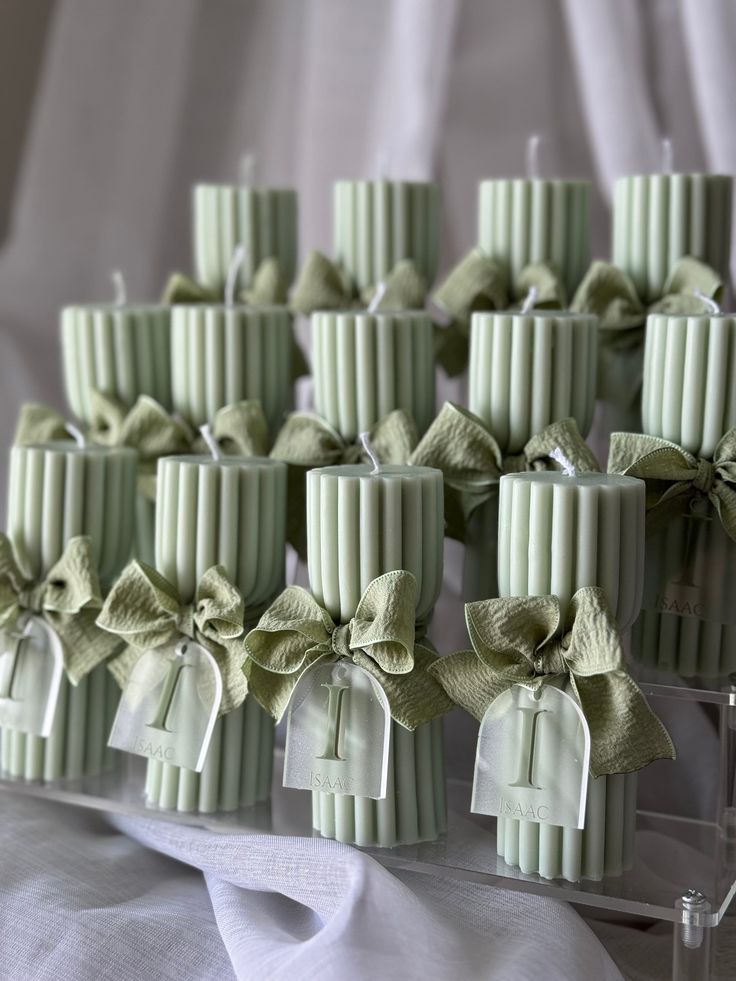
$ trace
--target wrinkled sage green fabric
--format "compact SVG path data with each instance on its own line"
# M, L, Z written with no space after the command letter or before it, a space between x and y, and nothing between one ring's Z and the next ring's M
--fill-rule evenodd
M418 587L414 575L400 569L380 576L368 585L350 622L338 626L307 590L292 585L284 590L262 617L256 628L247 634L244 646L247 659L243 667L250 683L259 678L256 696L264 709L278 721L285 713L293 690L304 669L319 660L349 659L373 675L385 691L393 719L410 731L450 710L453 704L428 671L438 656L415 640L415 618Z
M676 758L671 738L626 670L619 629L606 601L603 589L585 586L573 595L564 623L557 596L526 596L486 600L466 605L466 621L473 650L459 652L439 660L429 669L452 699L480 721L494 698L517 683L532 691L563 677L579 702L589 727L591 740L590 771L592 775L633 772L660 758Z

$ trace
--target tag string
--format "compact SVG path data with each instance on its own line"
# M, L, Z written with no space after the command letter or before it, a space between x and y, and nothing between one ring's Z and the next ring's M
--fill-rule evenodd
M371 475L375 475L382 472L382 467L379 459L375 452L370 440L370 436L369 432L363 432L359 434L359 440L366 454L369 458L373 466L371 471Z

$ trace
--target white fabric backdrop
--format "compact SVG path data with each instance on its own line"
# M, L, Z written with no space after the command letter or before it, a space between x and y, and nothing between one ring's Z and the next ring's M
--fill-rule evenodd
M243 150L256 150L261 180L296 184L300 193L302 247L330 248L331 182L338 177L371 176L382 161L391 176L436 177L443 183L445 265L474 241L477 180L522 172L527 135L542 132L542 173L595 179L593 251L608 252L610 184L617 175L658 168L661 136L673 137L676 168L736 171L736 4L726 0L242 0L56 0L8 235L0 253L0 444L9 445L19 401L33 397L63 405L57 352L57 312L62 303L108 298L110 268L124 269L132 298L154 298L171 268L189 268L189 188L196 179L233 179ZM115 830L101 818L21 800L2 800L0 914L7 942L0 951L0 976L10 978L287 977L398 976L580 979L621 977L599 942L574 911L554 904L407 875L393 878L369 859L329 842L226 839L127 820ZM667 934L594 924L597 933L631 977L665 977L669 944ZM714 786L692 750L693 764L674 789L665 778L655 792L713 801ZM446 644L463 644L455 548L451 545L444 622L453 625ZM468 771L474 727L458 719L450 746L451 772ZM714 746L713 729L696 719L697 747ZM444 387L443 397L461 392L458 383ZM204 877L171 858L205 870Z

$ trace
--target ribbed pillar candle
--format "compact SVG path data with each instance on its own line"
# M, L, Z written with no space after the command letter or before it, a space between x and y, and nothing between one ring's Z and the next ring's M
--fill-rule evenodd
M436 184L401 181L341 181L334 184L334 245L335 257L352 277L360 290L375 285L389 274L401 259L412 259L430 286L437 271L439 235L439 190Z
M219 408L245 399L256 399L260 401L272 432L279 428L285 415L293 406L292 336L292 317L286 306L252 309L244 306L200 305L174 307L172 315L172 376L173 408L195 427L210 422Z
M408 570L416 577L419 589L417 621L426 622L439 595L442 579L443 518L443 485L441 472L432 468L385 466L375 475L367 464L314 469L307 474L308 559L311 588L315 599L326 608L335 622L349 622L364 590L375 577L398 568ZM435 838L446 829L446 814L441 719L409 731L392 721L387 796L381 800L313 792L313 826L325 836L362 845L377 844L385 847Z
M103 588L109 585L128 560L133 543L136 476L136 454L130 449L107 449L63 442L15 447L11 450L8 500L8 534L21 563L32 577L42 578L60 558L69 539L84 534L91 538L93 553ZM105 746L117 703L117 688L103 663L73 687L64 676L51 734L47 739L4 729L0 734L2 769L15 777L50 780L96 774L111 760Z
M298 245L297 193L292 189L257 188L246 186L200 184L193 189L193 237L196 277L202 283L220 293L226 282L229 265L236 247L243 243L245 250L238 281L241 289L250 287L254 275L263 259L278 258L286 284L290 284L295 276Z
M501 596L557 595L564 611L576 590L584 586L603 587L607 600L623 631L629 628L639 612L643 587L645 488L641 480L613 475L587 474L572 476L556 473L532 473L501 477L499 509L499 592ZM545 878L563 877L572 881L621 873L632 864L636 801L636 774L618 774L589 779L584 830L498 818L497 851L510 864L518 865L525 872L537 871Z
M281 462L258 458L214 460L208 457L166 457L159 462L156 522L156 569L176 587L183 602L192 602L199 579L213 565L220 564L244 598L247 619L252 626L264 607L284 585L287 467ZM161 807L187 811L234 810L269 798L271 785L274 723L253 698L247 696L242 706L217 720L202 773L154 761L147 763L146 800Z
M67 401L77 418L88 424L92 420L91 393L97 390L121 403L126 409L131 407L140 395L151 396L167 409L171 408L170 308L161 306L103 305L99 306L71 306L63 309L61 315L62 362Z
M418 311L375 313L363 312L318 312L312 315L313 367L315 409L349 442L361 432L370 430L380 418L397 409L404 409L412 416L420 433L425 431L434 417L435 399L435 369L433 324L427 315Z
M649 303L660 297L669 272L678 259L688 255L701 260L714 268L725 281L729 281L732 181L730 176L695 174L656 174L620 178L615 184L613 208L613 263L630 275L642 300Z
M676 443L698 457L711 458L721 437L736 423L736 317L729 315L695 316L671 316L654 313L647 318L642 404L643 431L649 435L658 436Z
M590 184L582 181L527 179L495 179L482 181L479 186L478 244L488 255L504 264L513 283L526 265L547 262L559 271L569 297L585 275L589 259L589 214Z
M598 322L596 317L585 314L535 311L528 313L476 313L472 316L469 363L469 408L487 424L504 453L519 453L529 439L550 423L573 417L584 436L590 430L595 402L598 343Z

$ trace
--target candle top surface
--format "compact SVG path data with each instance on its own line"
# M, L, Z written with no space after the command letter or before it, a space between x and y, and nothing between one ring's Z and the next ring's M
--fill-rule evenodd
M193 466L208 465L215 465L222 468L267 468L286 469L286 464L282 461L264 457L223 456L218 459L209 454L182 454L163 457L158 461L161 465L169 462L177 464L189 464Z
M438 477L442 480L442 472L437 468L409 465L389 464L381 465L379 472L374 472L371 464L345 464L312 469L307 473L308 479L324 475L336 477L358 477L362 478L373 477L411 478L420 477Z
M375 311L371 311L367 309L343 308L345 309L332 309L316 310L312 312L312 317L326 317L328 316L362 318L368 317L379 319L386 317L393 317L398 316L419 319L429 319L429 315L425 309L419 308L411 309L395 308L393 309L385 308Z
M291 314L291 310L286 304L278 305L262 305L254 306L249 304L239 303L227 304L223 302L215 303L177 303L170 308L172 312L172 318L176 318L194 311L219 311L248 316L259 316L263 314Z
M529 177L517 175L515 176L503 176L482 178L479 182L479 186L494 184L505 184L514 183L519 184L542 185L548 184L562 186L578 186L588 188L592 187L592 183L589 179L579 178L545 177Z
M544 483L556 485L584 486L633 487L640 486L643 490L644 482L638 478L617 474L590 472L582 472L569 475L556 471L535 472L508 474L501 477L501 483L513 481L520 481L534 483Z
M137 453L134 448L121 446L115 447L103 446L90 442L82 446L71 440L58 440L41 443L26 444L19 446L13 446L11 450L27 450L44 452L51 451L66 454L83 454L89 456L100 456L119 455L137 458Z
M95 312L112 313L119 312L129 314L166 313L172 310L170 306L158 303L126 303L120 304L113 302L101 303L83 303L67 305L62 308L62 313L79 311L91 313Z
M647 317L647 321L652 320L681 320L685 321L692 320L725 321L733 321L736 317L736 312L721 311L717 312L685 313L681 312L671 312L661 311L650 313Z
M659 172L655 171L650 173L642 173L623 176L616 178L615 184L626 181L656 178L662 179L685 178L717 179L731 183L733 179L732 175L728 174L718 174L702 172L686 172L682 171L672 172Z
M384 177L371 179L363 178L343 178L335 180L335 185L367 185L405 186L413 188L437 188L438 184L433 181L414 181L406 179L399 179Z
M512 317L517 320L558 320L563 319L581 321L598 321L598 316L592 313L575 311L567 309L559 309L533 308L525 313L518 309L481 311L475 311L472 315L472 319L479 318L490 319L498 317Z
M251 184L239 182L233 183L199 182L194 185L195 192L200 189L205 190L223 190L240 191L247 190L256 193L268 193L291 194L296 195L296 188L292 187L274 186Z

